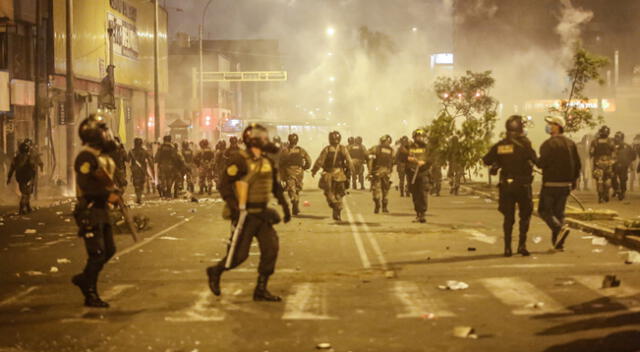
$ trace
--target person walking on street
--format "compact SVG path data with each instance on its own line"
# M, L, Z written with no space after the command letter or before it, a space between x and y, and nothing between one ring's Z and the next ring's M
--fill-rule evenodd
M369 176L374 204L374 213L379 214L381 207L383 213L389 213L388 206L388 195L391 185L391 178L395 156L392 146L392 140L389 135L385 135L380 138L380 144L370 149L368 153L369 157L368 164Z
M596 181L597 186L598 198L599 203L608 202L610 198L610 191L613 175L613 165L615 161L615 145L609 136L610 134L610 129L606 126L602 126L598 133L598 138L591 144L590 151L590 156L593 160L593 177Z
M636 159L636 154L632 147L624 141L625 137L623 132L619 131L614 135L615 151L615 162L613 166L613 177L612 184L613 192L613 197L617 197L621 201L625 199L627 188L627 184L629 176L629 172L633 163Z
M426 213L428 209L429 186L430 184L430 172L432 164L432 159L427 148L426 140L427 136L426 130L422 129L418 129L413 132L413 143L408 147L407 168L407 173L408 177L411 181L409 186L416 215L416 221L420 223L426 223Z
M134 138L134 148L129 151L128 159L130 162L131 178L136 196L136 204L142 204L142 196L144 191L145 183L154 178L149 171L149 169L153 164L150 152L144 148L143 140L140 138Z
M553 116L545 119L547 123L546 132L552 136L540 146L540 156L536 165L542 170L543 177L538 210L540 217L544 220L551 230L551 239L553 247L558 250L563 250L565 241L569 233L569 228L564 222L567 198L577 186L577 182L580 175L581 163L576 144L564 135L565 121L562 117Z
M353 162L354 172L352 175L352 187L354 190L358 189L358 181L360 184L360 189L365 191L364 180L364 175L365 165L368 157L368 153L366 148L363 144L362 137L357 136L353 141L353 143L348 145L347 148L352 161Z
M311 167L312 161L306 150L298 145L299 139L298 135L294 133L288 136L288 146L282 153L280 162L283 169L285 188L291 202L293 215L299 215L300 211L299 204L299 199L303 186L304 172Z
M32 145L28 139L19 144L19 151L11 162L7 177L7 185L10 184L12 178L15 172L15 178L18 183L21 196L19 204L19 214L25 214L33 212L30 201L30 197L34 190L34 184L36 180L39 166L42 171L43 164L37 162L37 159L33 157L31 147Z
M483 157L483 162L490 167L491 173L495 175L499 171L499 211L503 214L504 256L508 257L512 256L512 234L515 223L515 211L517 205L519 213L519 238L517 252L525 257L529 255L526 244L533 208L532 186L533 178L533 166L536 161L536 153L532 146L530 141L524 134L524 122L522 116L513 115L506 121L506 137L491 147L490 151Z

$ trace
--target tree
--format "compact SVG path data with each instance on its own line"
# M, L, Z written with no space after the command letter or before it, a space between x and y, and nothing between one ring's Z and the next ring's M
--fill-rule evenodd
M477 172L477 165L490 146L492 135L497 119L497 100L489 95L489 91L494 85L495 81L491 75L491 71L475 73L468 70L464 76L454 78L450 77L439 77L434 84L434 90L439 100L440 108L438 115L427 128L429 145L436 155L456 155L457 161L462 163L467 171L473 169ZM453 135L458 136L457 150L452 150L450 142Z
M551 114L564 116L566 123L565 131L569 133L576 132L586 127L593 128L604 122L604 117L600 115L595 116L592 110L585 107L589 100L584 92L587 86L590 82L594 81L601 85L604 85L604 80L601 76L600 71L609 64L608 59L590 53L576 44L576 51L573 57L572 67L567 70L567 74L571 83L571 88L564 91L569 94L568 99L561 101L560 108L556 107L549 108L549 113Z

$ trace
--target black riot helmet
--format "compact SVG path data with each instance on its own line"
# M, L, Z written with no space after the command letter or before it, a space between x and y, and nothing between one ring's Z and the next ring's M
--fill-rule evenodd
M226 141L224 140L220 140L217 145L216 148L219 150L225 150L226 148Z
M610 129L607 125L603 126L599 129L598 134L599 138L608 138L610 134Z
M355 139L355 144L357 145L361 145L363 141L362 137L358 136Z
M31 146L31 144L27 141L29 140L24 140L19 146L18 148L20 153L25 153L23 154L29 153Z
M275 136L274 136L272 140L273 140L273 143L280 144L282 143L281 137L277 135Z
M400 141L401 145L406 146L409 144L409 140L408 136L405 135L400 138Z
M421 128L419 129L417 129L413 132L412 137L415 143L422 144L424 144L427 136L427 131Z
M624 142L625 136L623 132L621 131L617 131L614 137L615 142L620 143L620 144Z
M113 137L108 127L101 117L92 113L80 123L78 133L83 145L87 145L93 148L98 149L105 153L113 152L117 147Z
M505 124L506 131L509 133L510 132L516 134L520 134L524 133L524 124L523 117L519 115L511 115L507 120Z
M392 142L392 139L390 135L386 134L380 138L380 144L384 146L391 146Z
M172 139L171 135L167 135L163 137L163 142L167 143L171 143Z
M141 148L143 146L143 142L142 138L136 137L134 140L134 147L137 148Z
M279 146L274 143L269 141L269 135L268 131L265 127L261 125L256 123L252 123L243 131L242 138L243 142L247 148L257 148L265 152L270 153L277 153L279 150Z
M353 145L354 143L354 137L348 137L348 141L347 139L348 145Z
M291 134L289 134L288 139L289 144L291 147L296 146L299 140L299 138L297 134L295 133Z
M333 131L329 133L329 143L332 145L336 145L340 144L341 140L341 134L337 131ZM352 138L351 136L350 138Z
M230 148L237 148L238 144L238 138L235 136L231 136L229 139Z
M203 139L199 142L199 146L203 149L207 149L209 146L209 141L207 139Z
M183 141L181 145L182 149L185 150L189 149L190 145L189 147L189 142L187 141Z

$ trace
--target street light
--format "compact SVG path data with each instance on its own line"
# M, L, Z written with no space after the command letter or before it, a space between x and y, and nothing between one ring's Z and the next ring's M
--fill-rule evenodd
M335 29L332 27L328 27L326 30L326 35L329 37L333 37L335 34Z
M413 31L411 32L415 32L414 33L418 31L418 28L417 27L413 27L411 30Z

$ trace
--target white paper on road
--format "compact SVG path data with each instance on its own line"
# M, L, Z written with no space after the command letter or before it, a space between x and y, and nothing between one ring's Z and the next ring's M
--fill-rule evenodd
M397 318L420 318L430 314L434 314L436 318L441 317L455 317L454 313L448 310L444 302L432 296L429 296L424 293L415 282L403 281L395 281L392 291L397 300L401 303L403 310L397 314Z
M197 298L195 303L189 308L174 315L165 317L165 321L172 322L203 322L220 321L224 320L225 316L224 312L213 305L211 301L213 296L210 290L208 288L197 293Z
M568 312L563 306L537 288L532 284L522 279L515 277L507 277L503 278L487 278L480 281L492 294L506 305L512 308L513 315L531 315ZM536 307L531 306L534 303Z
M308 283L295 284L292 288L293 293L286 298L285 303L285 311L282 317L283 320L330 320L335 318L330 316L327 311L327 298L325 288L318 284Z
M478 241L489 244L495 244L497 240L498 239L494 236L490 236L483 233L477 230L473 229L463 229L462 231L470 235L471 237L470 239Z
M602 237L592 238L592 245L606 246L608 243L607 239Z

